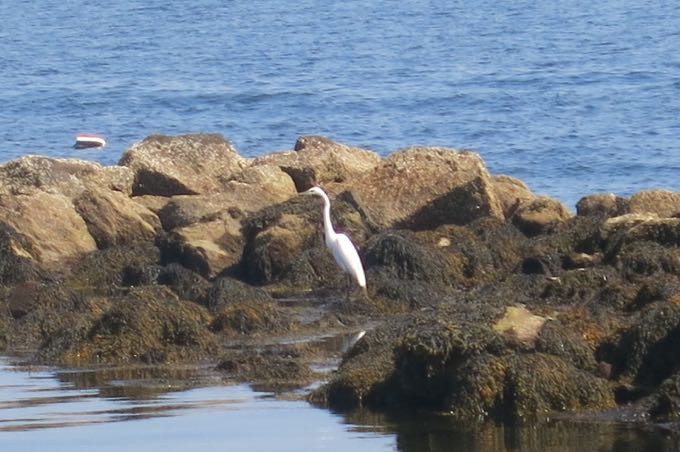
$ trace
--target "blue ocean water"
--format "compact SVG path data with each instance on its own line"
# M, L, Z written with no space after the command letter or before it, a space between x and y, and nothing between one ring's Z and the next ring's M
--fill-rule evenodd
M556 197L571 206L583 195L604 190L623 195L650 188L680 189L680 4L670 1L621 0L553 2L516 1L402 0L324 2L316 0L124 0L103 3L80 0L36 0L29 2L0 1L0 162L35 153L58 157L81 157L114 165L127 147L153 133L219 132L231 140L242 155L253 156L292 147L299 134L319 134L384 154L415 144L470 148L480 153L493 173L511 174L525 181L535 192ZM110 142L103 151L75 151L71 147L78 132L102 133Z

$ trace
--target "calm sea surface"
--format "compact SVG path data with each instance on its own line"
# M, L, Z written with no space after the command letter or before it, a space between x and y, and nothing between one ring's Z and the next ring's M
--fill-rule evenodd
M385 155L399 148L420 144L474 149L481 154L493 172L513 175L527 182L534 191L559 198L572 206L582 195L605 190L624 195L656 186L680 190L680 7L679 2L622 0L553 2L516 1L402 0L325 2L310 0L192 0L124 0L112 2L87 2L83 0L37 0L30 2L1 1L0 9L0 162L34 152L57 157L75 156L113 165L128 146L152 133L177 134L201 131L223 133L247 157L292 147L299 134L320 134ZM78 132L104 133L110 144L104 151L77 152L70 148Z

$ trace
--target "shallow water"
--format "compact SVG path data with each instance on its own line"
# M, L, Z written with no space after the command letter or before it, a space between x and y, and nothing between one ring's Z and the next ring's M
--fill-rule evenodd
M0 162L33 152L58 157L75 156L114 164L127 147L153 133L219 132L231 139L242 154L250 156L292 147L299 134L320 134L387 155L395 149L416 144L469 148L479 152L493 172L509 174L526 181L536 192L557 197L572 206L581 196L600 190L626 195L655 186L680 190L680 119L680 5L671 1L644 2L625 0L550 2L516 1L406 0L323 2L312 0L236 0L232 1L126 0L97 4L80 0L37 0L30 2L0 2ZM110 145L102 151L74 151L70 146L78 132L103 133Z
M564 451L568 450L633 451L654 451L675 450L676 444L655 428L640 428L610 423L589 424L564 421L553 421L513 428L486 423L464 426L442 417L420 415L386 416L364 411L344 415L316 408L301 400L286 400L267 393L254 391L246 385L227 385L208 368L166 368L144 367L85 370L70 370L14 365L9 358L0 358L0 446L3 450L98 451L114 450L185 451L194 448L204 451L222 450L287 451L314 450L342 451L346 450L428 452L451 450L480 451Z

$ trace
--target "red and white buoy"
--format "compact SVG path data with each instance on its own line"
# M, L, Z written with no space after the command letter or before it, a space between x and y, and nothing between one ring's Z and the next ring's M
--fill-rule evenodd
M106 141L104 137L100 135L92 134L78 134L75 141L74 148L79 149L104 147L106 145Z

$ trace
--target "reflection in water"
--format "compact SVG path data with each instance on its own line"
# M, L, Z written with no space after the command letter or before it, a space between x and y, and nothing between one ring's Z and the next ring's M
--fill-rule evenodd
M177 399L166 395L202 386L216 385L221 381L207 369L171 367L150 367L110 368L54 371L46 368L13 366L0 359L0 431L26 431L40 429L87 425L175 415L184 410L205 408L236 403L239 399L207 400Z
M60 370L14 366L0 356L0 443L4 450L28 450L49 443L51 450L82 450L117 450L124 448L166 451L201 447L206 450L246 449L253 450L397 450L406 452L471 451L662 451L679 450L677 441L654 427L643 428L615 423L592 423L558 420L512 427L487 423L462 425L446 417L420 414L407 416L389 416L363 410L340 414L314 408L303 402L278 400L270 394L255 392L243 385L224 386L220 376L205 368L143 367L78 370Z
M345 416L345 421L356 430L376 431L376 427L385 433L395 433L398 450L405 452L441 452L454 450L467 451L496 451L501 452L522 451L596 451L600 452L673 451L680 450L680 440L664 435L660 427L650 426L645 427L611 422L580 422L572 420L554 420L515 426L500 425L492 423L462 424L444 416L426 415L396 417L377 414L366 410L359 410Z

